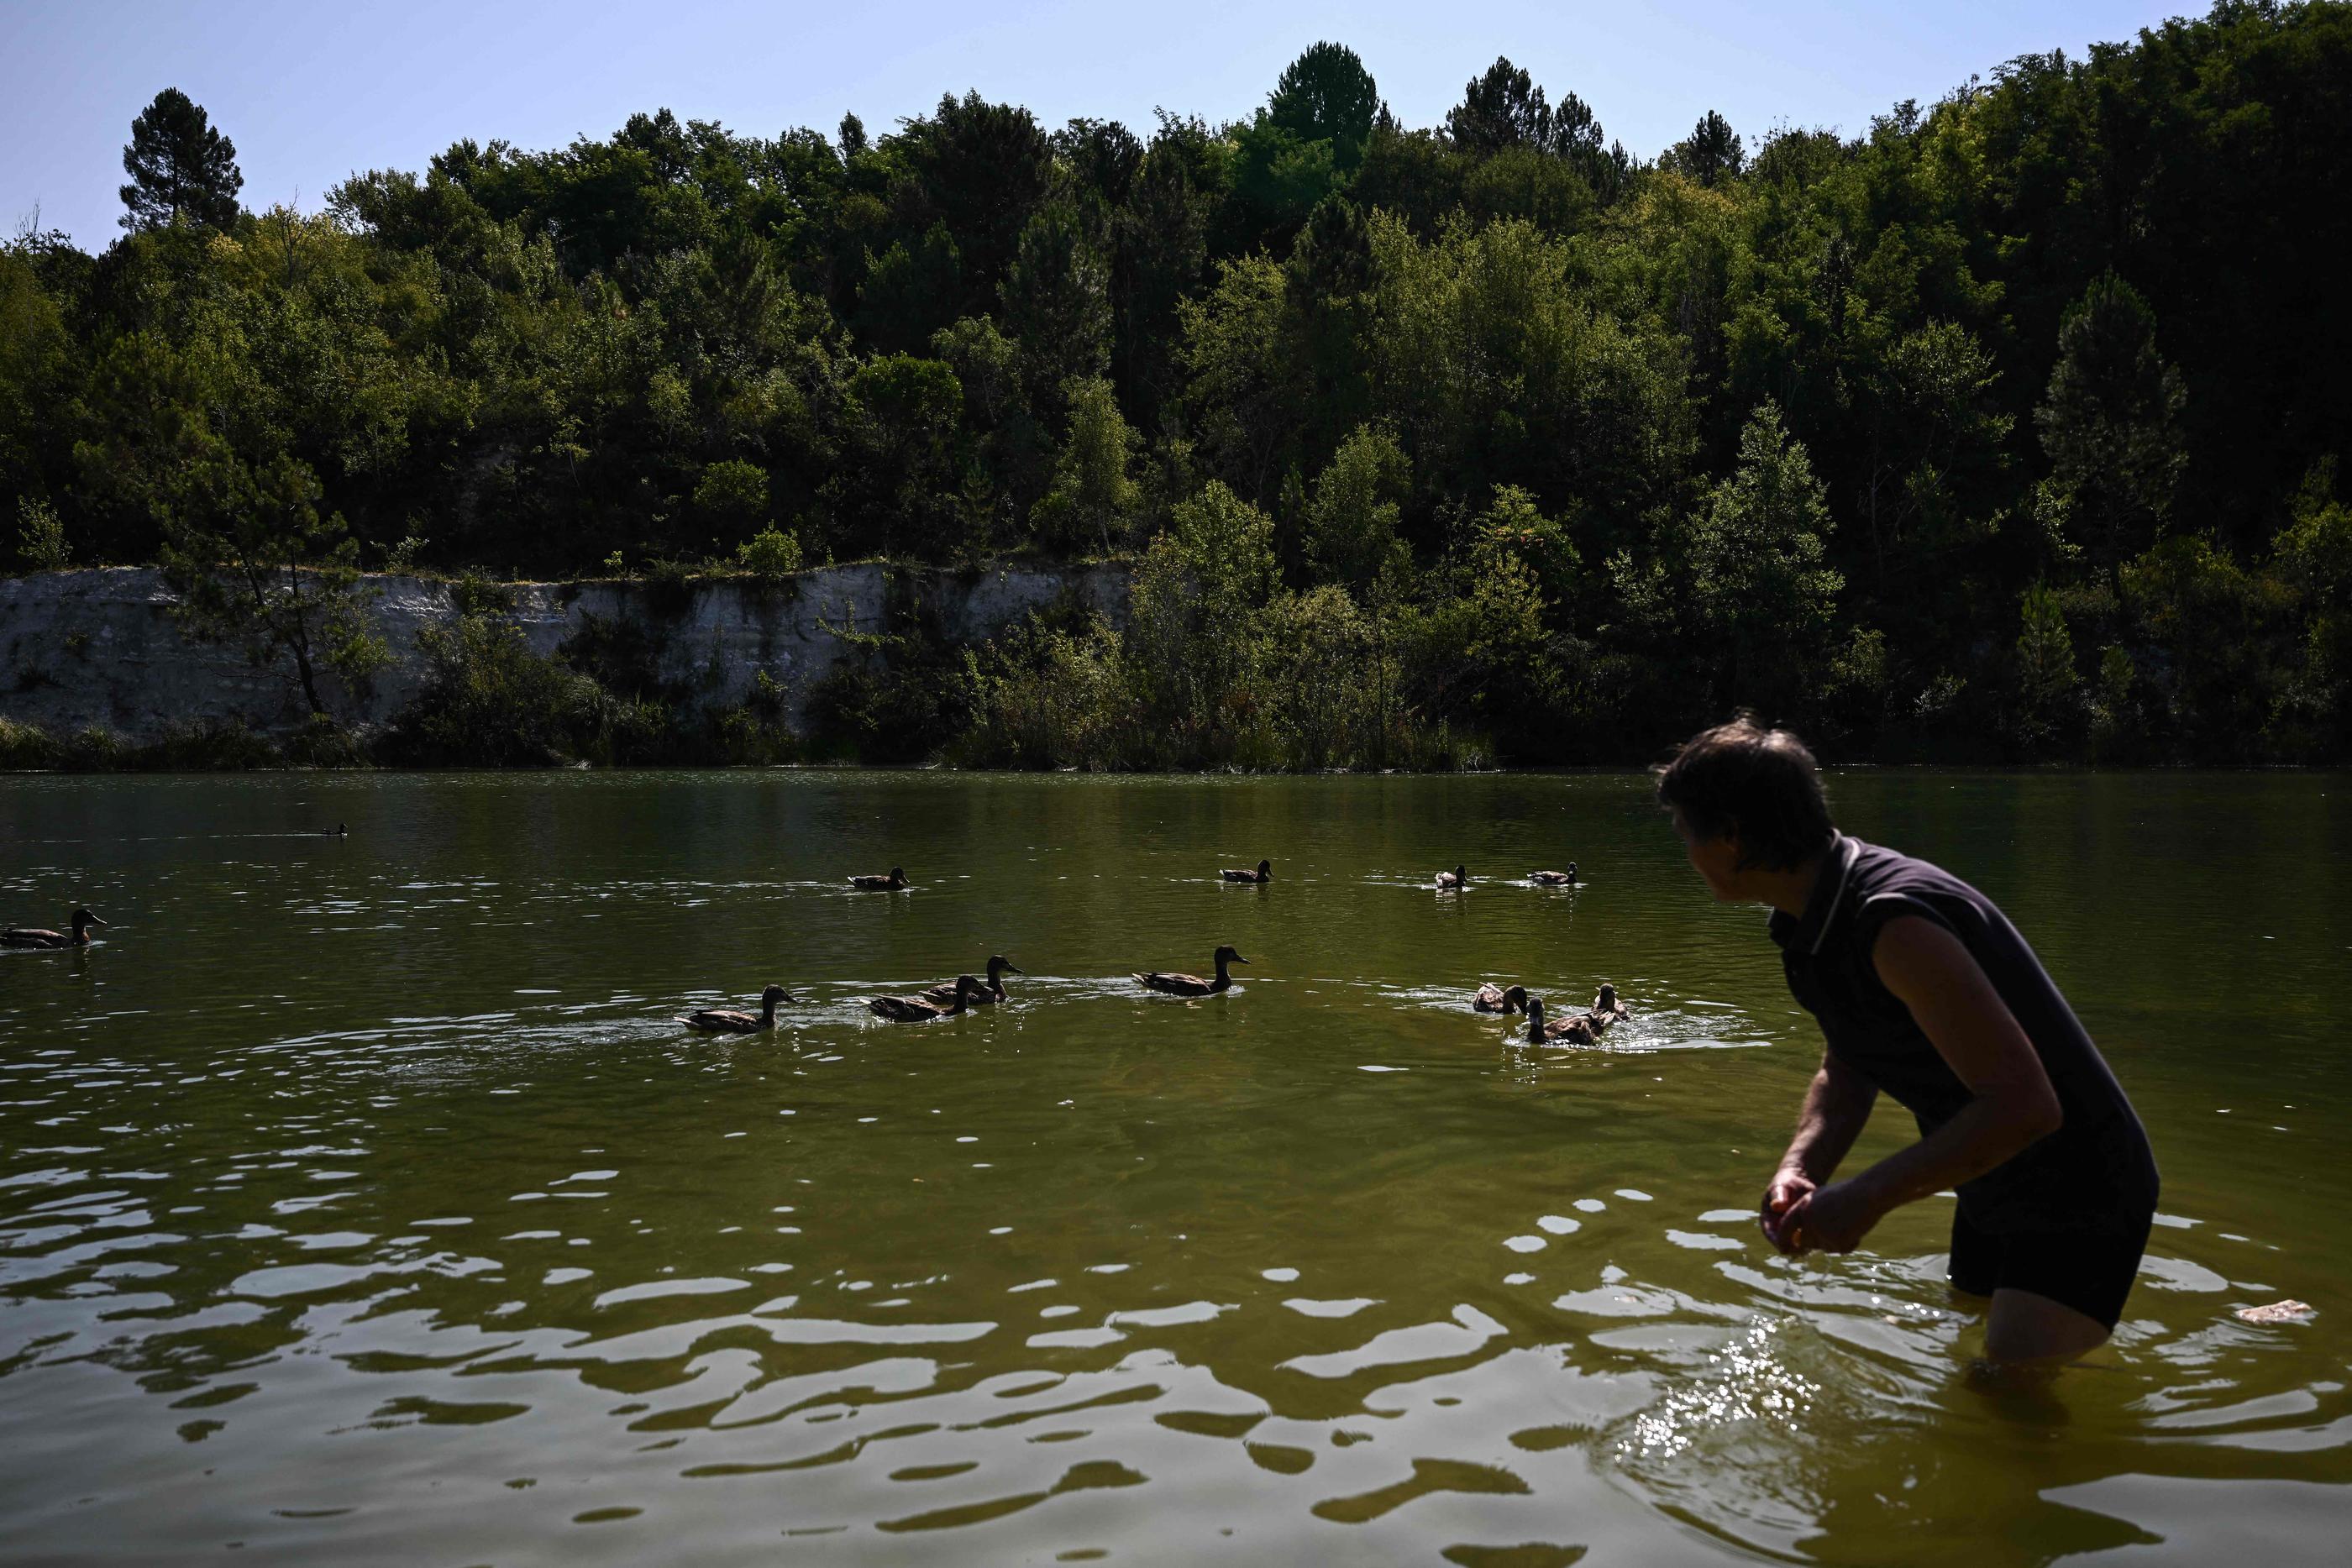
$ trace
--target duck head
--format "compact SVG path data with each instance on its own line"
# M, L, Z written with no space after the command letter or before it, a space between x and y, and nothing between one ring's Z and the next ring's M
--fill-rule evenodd
M895 886L902 886L906 884L908 879L902 867L895 865L890 868L888 875L890 883Z
M1506 1014L1526 1011L1529 1005L1528 994L1523 986L1515 985L1504 991L1502 1010Z
M1456 864L1454 873L1456 883L1465 885L1467 882L1466 870L1463 865Z
M1221 946L1214 954L1214 962L1217 967L1222 969L1231 964L1249 965L1250 961L1241 956L1232 946Z
M108 924L96 916L85 907L77 906L70 915L70 926L76 937L79 938L88 928L93 926L103 927Z
M1270 861L1262 859L1257 867L1258 879L1262 882L1268 882L1272 881L1270 867Z
M1541 998L1528 997L1525 1004L1528 1021L1527 1030L1527 1038L1530 1042L1540 1043L1544 1042L1544 1003Z
M1617 996L1612 984L1604 982L1600 985L1596 1004L1596 1009L1605 1011L1612 1009L1617 1004Z
M782 986L771 984L763 990L761 999L764 1009L771 1010L779 1004L796 1002L796 998L791 996Z
M986 965L989 980L992 984L999 979L1002 974L1008 972L1018 975L1025 973L1002 955L994 955L989 958Z

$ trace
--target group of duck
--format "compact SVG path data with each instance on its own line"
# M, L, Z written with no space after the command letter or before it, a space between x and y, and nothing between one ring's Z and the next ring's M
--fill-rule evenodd
M1592 1006L1583 1012L1547 1021L1544 1001L1516 984L1506 989L1490 983L1482 986L1471 1000L1474 1011L1527 1015L1526 1039L1532 1043L1593 1044L1607 1028L1629 1015L1612 985L1602 984ZM988 957L985 979L968 973L913 994L870 998L866 1007L878 1017L894 1022L925 1023L1008 1000L1003 977L1024 972L1001 954ZM770 985L762 991L759 1011L703 1008L680 1016L678 1021L690 1029L711 1033L758 1033L774 1029L777 1007L798 1000L781 985ZM1213 954L1213 978L1182 972L1148 971L1131 976L1141 987L1158 993L1192 998L1220 994L1232 988L1231 966L1250 963L1228 944ZM71 911L67 933L37 927L0 930L0 948L77 948L89 945L91 929L108 924L82 906ZM912 886L902 866L892 866L887 873L852 876L850 886L858 892L893 892ZM1218 876L1224 883L1265 884L1274 881L1270 861L1261 860L1255 868L1223 868ZM1566 871L1530 872L1526 880L1538 886L1575 886L1579 868L1572 861ZM1440 892L1462 892L1471 884L1465 867L1437 873L1433 883Z
M1583 1012L1547 1021L1544 1002L1517 984L1506 990L1488 982L1471 999L1475 1012L1527 1015L1526 1039L1531 1043L1594 1044L1603 1031L1630 1014L1611 984L1602 983L1592 1005ZM970 973L909 995L873 998L865 1004L871 1012L892 1022L924 1023L958 1015L971 1008L995 1005L1009 999L1003 976L1025 973L1002 955L990 956L985 980ZM777 1007L798 1001L781 985L769 985L761 994L760 1011L704 1008L678 1017L688 1028L712 1033L757 1033L773 1030ZM1130 977L1146 990L1194 998L1223 993L1234 984L1230 967L1251 962L1227 944L1213 954L1213 978L1181 972L1137 972ZM860 874L848 879L852 890L862 892L894 892L912 887L903 867L893 865L887 873ZM1270 860L1261 860L1255 868L1222 868L1218 879L1230 883L1265 884L1274 880ZM1576 886L1580 878L1576 862L1564 870L1528 873L1526 881L1538 886ZM1458 863L1453 870L1437 872L1433 884L1441 892L1462 892L1472 883L1465 867Z

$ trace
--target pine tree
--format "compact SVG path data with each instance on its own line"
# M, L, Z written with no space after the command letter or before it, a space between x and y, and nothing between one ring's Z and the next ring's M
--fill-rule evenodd
M123 168L132 178L119 190L128 211L120 221L123 227L133 232L167 225L184 219L225 229L234 222L239 210L236 198L243 183L233 142L210 126L205 110L175 88L167 88L132 121L131 141L123 149Z

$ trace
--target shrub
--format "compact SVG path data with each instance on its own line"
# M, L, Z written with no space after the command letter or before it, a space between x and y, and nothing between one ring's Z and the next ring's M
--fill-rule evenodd
M18 536L18 556L28 571L55 571L66 570L70 564L70 555L61 518L45 500L24 495L17 501Z
M607 752L606 695L593 680L530 650L520 631L509 623L468 614L448 627L425 627L417 643L428 667L425 685L394 722L381 748L387 760L424 766L546 766Z
M13 720L0 715L0 771L28 771L55 769L60 763L64 749L55 738L37 725Z
M799 570L802 565L802 549L796 535L782 532L771 525L737 548L737 559L743 570L763 581L776 582Z

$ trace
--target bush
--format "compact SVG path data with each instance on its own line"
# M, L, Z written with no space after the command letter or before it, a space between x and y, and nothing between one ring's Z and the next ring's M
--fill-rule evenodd
M802 550L797 536L781 531L771 525L737 548L737 559L742 569L756 578L767 582L776 582L798 571L802 565Z
M697 483L693 498L698 512L715 524L738 526L764 515L768 511L770 488L768 473L758 465L737 458L708 465Z
M530 650L518 627L470 613L448 627L427 627L419 633L418 646L429 668L425 686L395 720L380 749L387 760L420 766L547 766L609 753L607 698L595 681ZM621 730L634 734L644 719L634 712L621 716Z
M17 515L19 528L17 553L26 571L61 571L70 565L70 555L61 518L46 501L28 496L18 497Z
M58 768L64 749L55 738L37 725L13 720L0 715L0 771L41 771Z

